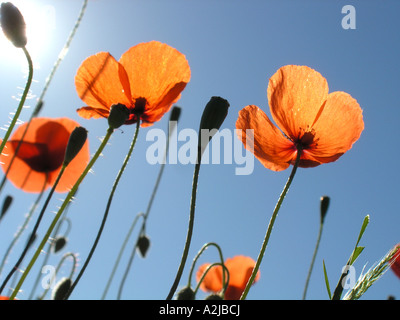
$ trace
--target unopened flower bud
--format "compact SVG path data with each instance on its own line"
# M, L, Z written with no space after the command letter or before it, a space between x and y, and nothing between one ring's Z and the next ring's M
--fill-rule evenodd
M61 236L56 238L55 238L53 242L52 243L53 252L56 253L63 249L65 246L67 242L67 238L63 236Z
M320 200L320 211L321 223L323 223L326 215L327 214L328 206L329 208L330 198L327 196L322 196Z
M177 300L195 300L195 294L193 290L188 286L186 286L186 287L180 290L177 294Z
M170 117L169 121L178 121L181 113L181 108L177 106L174 106L172 109L171 114L170 112Z
M111 128L115 129L120 127L120 126L124 124L129 117L130 113L129 109L124 105L122 104L115 104L111 106L110 111L108 118L108 123L110 127Z
M72 285L72 280L69 278L62 278L55 286L52 292L52 300L64 300L65 297L69 291Z
M13 198L12 196L8 195L4 198L3 205L0 214L0 221L4 216L5 214L8 210L12 202Z
M138 250L140 254L144 259L150 246L150 239L145 235L141 235L138 240L137 245Z
M26 25L23 17L20 11L13 4L9 2L1 3L1 26L6 37L13 43L15 47L21 48L25 47L27 43L26 30Z
M226 117L228 113L229 103L227 100L217 96L213 96L207 104L203 112L202 117L200 123L199 148L201 152L199 153L201 154L203 153L207 145L213 136L216 132L220 128Z
M81 127L76 127L72 132L69 139L66 150L64 158L64 165L67 166L75 157L78 154L85 143L87 138L87 131L85 128Z
M206 300L223 300L222 296L218 294L212 294L208 295L205 299Z

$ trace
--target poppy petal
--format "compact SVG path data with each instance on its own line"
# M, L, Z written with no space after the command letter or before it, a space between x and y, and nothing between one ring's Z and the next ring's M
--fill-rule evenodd
M111 105L120 103L130 107L131 101L131 96L128 76L123 68L109 52L101 52L91 56L84 61L79 68L75 77L75 84L78 95L91 109L82 109L86 111L78 111L78 113L84 117L98 117L108 113Z
M225 264L229 271L230 276L229 281L229 286L240 288L244 290L251 275L255 265L255 261L251 258L246 256L234 256L236 257L226 259ZM257 272L254 282L258 281L261 273Z
M272 123L264 112L259 107L252 105L248 105L239 112L239 116L236 123L236 129L241 130L237 132L239 138L243 143L247 149L253 152L255 156L265 167L274 171L280 171L286 169L289 165L291 161L295 159L297 153L296 148L293 143L282 134L276 126ZM249 136L246 132L247 129L253 129L254 137Z
M176 102L181 92L189 81L191 73L189 65L184 55L177 50L165 44L155 41L142 43L132 47L122 55L119 61L126 71L129 76L129 82L133 99L142 98L146 98L149 108L146 113L149 120L158 119L171 107L172 103Z
M311 156L322 163L331 162L337 160L343 154L348 151L359 138L364 128L362 110L356 100L348 94L344 92L333 92L328 95L327 100L319 117L313 126L315 133L316 144L309 152Z
M298 138L300 129L307 130L309 126L313 124L318 115L323 104L327 97L329 88L326 80L320 73L306 66L301 66L289 65L280 68L270 79L267 92L271 113L274 120L277 125L285 134L293 139Z
M218 266L214 266L208 271L201 284L200 283L200 287L203 291L207 291L218 292L222 289L222 267ZM196 274L196 279L198 283L206 270L211 264L207 263L200 266Z

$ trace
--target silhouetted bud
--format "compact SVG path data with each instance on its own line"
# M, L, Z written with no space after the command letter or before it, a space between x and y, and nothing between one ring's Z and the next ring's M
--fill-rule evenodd
M66 295L69 291L72 285L72 280L69 278L62 278L55 286L52 292L52 300L63 300Z
M64 165L68 165L75 157L79 152L85 143L87 138L87 131L85 128L81 127L76 127L72 132L69 139L66 150L64 160Z
M0 215L0 220L2 219L5 214L8 210L12 202L13 198L12 196L8 195L4 198L3 204Z
M327 196L322 196L320 200L320 211L321 223L323 223L326 215L327 214L328 206L329 208L330 198Z
M145 235L141 235L138 240L137 245L137 249L138 247L139 252L144 259L150 246L150 239Z
M189 287L188 286L180 290L177 294L177 300L195 300L195 294L193 290Z
M200 123L199 147L201 147L201 154L203 153L208 143L216 132L221 126L225 119L228 113L229 104L227 100L217 96L213 96L207 104L204 109Z
M204 299L207 300L223 300L222 296L218 294L212 294L208 296Z
M56 253L63 249L65 246L67 242L67 239L64 237L63 236L55 238L53 242L52 243L53 252Z
M180 117L181 112L181 108L177 106L174 106L172 109L171 114L170 112L170 117L169 121L178 121Z
M26 25L23 17L20 11L13 4L9 2L1 3L1 26L6 37L13 43L15 47L21 48L26 46L27 42L26 31Z
M110 127L114 129L118 128L125 123L125 121L129 118L130 112L128 108L125 105L121 104L115 104L111 106L110 111L108 118L108 123Z

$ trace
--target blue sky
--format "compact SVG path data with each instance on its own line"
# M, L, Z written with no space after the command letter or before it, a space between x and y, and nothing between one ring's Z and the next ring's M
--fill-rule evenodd
M75 92L74 75L84 58L101 51L108 51L117 59L130 47L142 42L157 40L174 47L185 55L190 65L192 77L177 105L183 108L178 130L198 128L203 109L211 96L220 96L230 101L229 113L221 129L234 130L239 110L253 103L270 115L266 94L268 79L282 66L289 64L306 65L315 69L327 79L330 91L344 91L356 98L363 110L365 129L353 148L336 162L309 169L299 169L278 216L260 271L261 278L248 294L248 299L301 299L304 285L318 232L319 216L319 197L329 195L331 201L307 297L313 299L327 299L321 260L326 264L331 285L335 287L341 270L353 249L364 217L370 214L371 221L360 244L366 247L354 266L358 277L365 265L367 270L400 241L399 224L398 170L399 104L397 93L400 75L398 21L396 14L400 8L398 1L240 1L153 0L141 1L90 0L80 27L49 88L41 117L69 117L77 121L89 131L91 153L95 152L107 128L106 120L84 120L74 110L84 105ZM255 160L252 175L235 176L236 164L208 164L201 167L198 187L195 226L190 253L180 287L186 285L190 263L202 245L208 242L218 242L225 256L246 255L256 260L273 208L291 171L271 172ZM136 255L122 295L122 299L165 299L173 282L183 249L187 229L194 165L167 164L146 228L152 244L145 260ZM145 140L149 127L140 131L135 150L116 192L103 236L92 261L70 299L100 299L120 247L135 215L146 208L160 167L146 162L146 151L153 142ZM77 253L83 264L101 221L109 192L127 151L134 132L134 126L126 126L115 132L101 157L80 187L77 198L68 212L72 225L66 250ZM27 42L36 66L31 89L32 97L25 104L32 107L77 17L82 1L21 1L15 2L26 16L28 27L36 31ZM0 52L1 84L1 127L5 125L17 105L15 98L25 85L26 67L22 53L2 39ZM15 200L11 210L1 224L1 243L8 244L36 196L16 189L9 182L0 196L13 195ZM364 299L386 299L389 294L400 298L400 280L390 270L364 295ZM352 4L356 10L356 29L342 29L342 8ZM41 227L44 233L64 195L58 194L53 197ZM106 298L115 299L123 270L130 252L126 252ZM214 262L219 258L214 250L209 248L197 263ZM24 300L30 292L32 282L28 278L19 297ZM9 268L24 243L25 234L10 258ZM168 115L152 127L167 130ZM26 121L30 115L30 109L24 109L19 120ZM62 255L51 257L49 264L56 264ZM60 271L60 277L68 274L69 264ZM30 278L34 278L39 269L33 269ZM132 238L136 239L138 227Z

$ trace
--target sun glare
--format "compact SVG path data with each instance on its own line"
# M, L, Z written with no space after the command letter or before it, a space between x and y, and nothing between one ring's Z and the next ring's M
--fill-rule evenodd
M44 5L31 0L15 0L11 2L20 10L25 20L27 37L28 42L26 46L33 60L38 62L40 57L47 49L51 34L55 28L55 11L53 6L49 5ZM25 61L24 56L15 53L16 48L12 44L1 31L0 38L0 57L6 61L14 61L18 62L20 60ZM39 68L36 62L35 68Z

